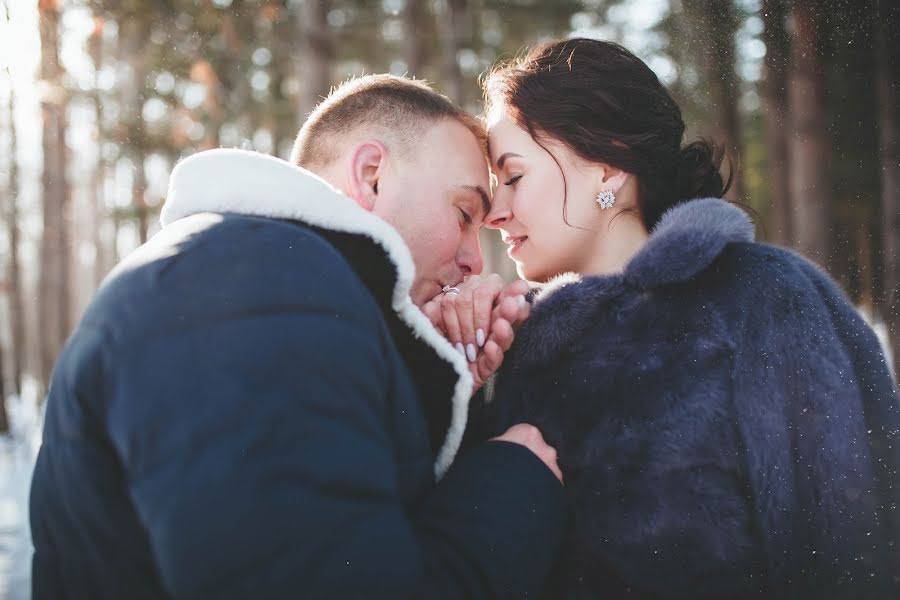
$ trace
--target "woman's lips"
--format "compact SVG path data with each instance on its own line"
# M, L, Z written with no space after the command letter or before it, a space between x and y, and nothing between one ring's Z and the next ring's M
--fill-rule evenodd
M518 236L516 237L511 237L506 240L506 242L509 246L507 254L511 257L514 256L520 249L525 241L527 240L527 236Z

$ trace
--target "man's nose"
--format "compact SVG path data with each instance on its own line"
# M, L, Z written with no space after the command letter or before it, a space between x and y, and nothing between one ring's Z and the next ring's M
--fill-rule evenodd
M472 275L477 275L481 273L484 267L484 262L477 230L474 230L464 241L460 247L457 259L458 266L462 269L465 276Z

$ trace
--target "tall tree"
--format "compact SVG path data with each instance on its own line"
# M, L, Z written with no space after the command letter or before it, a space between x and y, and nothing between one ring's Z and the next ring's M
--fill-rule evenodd
M288 82L293 81L297 74L294 40L298 37L299 19L290 13L294 9L289 2L287 6L279 7L274 16L271 42L268 47L272 54L270 72L272 76L271 99L267 107L264 119L269 121L273 139L273 153L286 159L290 152L287 147L294 138L300 125L297 118L298 103L295 92L288 87Z
M826 87L822 51L820 15L821 7L816 0L795 0L793 10L794 31L791 40L789 83L790 128L789 155L790 172L789 187L793 209L792 220L796 247L804 254L827 267L829 260L829 190L827 169L829 150L825 95Z
M426 8L424 0L407 0L403 11L404 33L404 56L409 75L415 77L422 78L424 66L427 61L427 48L425 42Z
M463 104L465 99L463 79L458 57L465 35L465 25L468 7L468 0L448 0L444 3L445 9L442 16L442 28L445 33L444 41L445 71L445 88L447 96L459 104Z
M69 332L70 322L70 298L69 235L67 223L67 213L69 202L69 191L66 174L66 117L67 95L62 79L63 72L59 54L60 30L60 13L57 0L39 0L38 4L41 47L41 78L47 87L41 102L43 125L43 166L42 189L43 227L40 257L39 308L41 379L44 385L48 384L53 365Z
M900 68L900 33L900 9L892 0L879 0L878 5L878 18L876 24L876 53L881 163L881 237L883 285L882 297L878 301L879 311L887 326L894 364L895 381L900 381L900 151L898 107L900 100L900 78L897 73Z
M125 136L121 145L121 151L131 164L131 199L130 214L133 218L140 243L146 242L149 217L149 210L145 200L147 185L145 169L145 159L148 149L146 130L142 112L145 99L147 80L150 69L149 58L146 48L146 22L140 18L132 18L119 23L119 57L128 67L129 80L120 88L121 98L121 109L120 118Z
M687 26L693 33L690 38L694 56L699 60L699 68L702 72L703 87L707 95L708 113L703 129L728 150L732 163L732 183L729 193L730 199L741 200L743 196L740 173L738 167L741 147L740 124L738 101L740 96L739 79L736 70L736 35L740 22L738 9L732 0L682 0Z
M7 353L2 340L0 340L0 434L7 433L9 429L9 423L6 405L7 388L6 387L5 370L7 359ZM4 208L4 220L7 225L11 212L11 208L15 203L16 190L11 186L0 187L0 192L4 192L0 199ZM13 91L11 72L7 66L7 73L9 77L9 90L10 98L8 116L10 130L10 137L13 138L14 118L12 97ZM14 161L15 157L9 154L9 160ZM6 291L11 292L11 284ZM8 297L12 300L12 293ZM10 243L14 242L10 238Z
M774 243L787 246L792 239L790 202L788 184L788 144L787 127L788 113L787 70L790 42L785 25L788 15L788 6L786 0L763 0L762 6L763 26L763 36L766 52L763 68L763 100L765 109L768 191L771 207L769 220Z
M826 62L828 112L826 118L830 142L829 163L827 167L830 198L829 227L830 272L844 287L854 302L872 314L880 283L880 222L879 218L880 178L878 126L877 72L874 58L876 0L828 0L820 24Z
M12 84L11 72L7 69L10 80L10 90L8 100L8 155L9 166L7 186L8 198L4 219L9 247L7 286L11 339L11 367L13 390L17 395L22 393L22 377L25 365L25 317L23 307L19 251L20 237L18 201L19 185L18 170L18 139L15 118L15 93Z
M6 407L6 390L4 373L5 361L5 350L2 343L0 343L0 435L9 432L9 422Z
M330 0L305 0L299 15L303 32L304 48L300 77L301 89L299 101L299 115L302 120L329 91L332 81L331 70L335 52L334 45L327 19L330 7Z
M7 182L8 202L3 216L9 245L7 284L7 293L9 310L11 339L11 369L13 392L20 396L22 392L22 379L25 366L25 318L22 299L22 290L19 251L20 235L18 202L19 186L18 141L17 129L15 119L16 97L11 70L8 66L6 72L9 82L8 110L8 146L7 150L8 164L8 178ZM3 2L8 28L12 27L8 1Z
M94 20L95 28L87 43L87 48L94 70L94 88L91 94L91 101L94 111L97 159L93 170L89 193L92 216L92 240L95 250L93 281L97 287L108 270L112 266L102 235L103 224L106 218L104 190L107 173L107 166L102 150L105 139L103 112L104 100L100 82L100 76L103 63L103 42L105 19L98 15Z

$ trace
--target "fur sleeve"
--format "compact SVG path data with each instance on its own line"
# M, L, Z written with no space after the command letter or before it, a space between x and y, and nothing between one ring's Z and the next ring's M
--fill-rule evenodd
M758 526L767 555L770 588L774 594L795 597L837 598L851 593L857 597L881 597L889 583L886 540L882 539L884 515L874 467L880 460L869 440L873 405L890 405L896 416L896 396L885 386L885 372L877 372L872 333L860 319L850 317L854 310L825 276L797 256L780 252L750 259L744 306L748 307L743 339L738 345L733 375L733 399Z

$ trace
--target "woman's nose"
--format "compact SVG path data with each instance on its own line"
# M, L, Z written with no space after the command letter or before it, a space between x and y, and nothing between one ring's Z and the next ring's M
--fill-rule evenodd
M492 229L499 229L511 219L511 212L507 203L501 198L499 194L495 194L492 203L491 211L485 216L484 223L485 226Z

